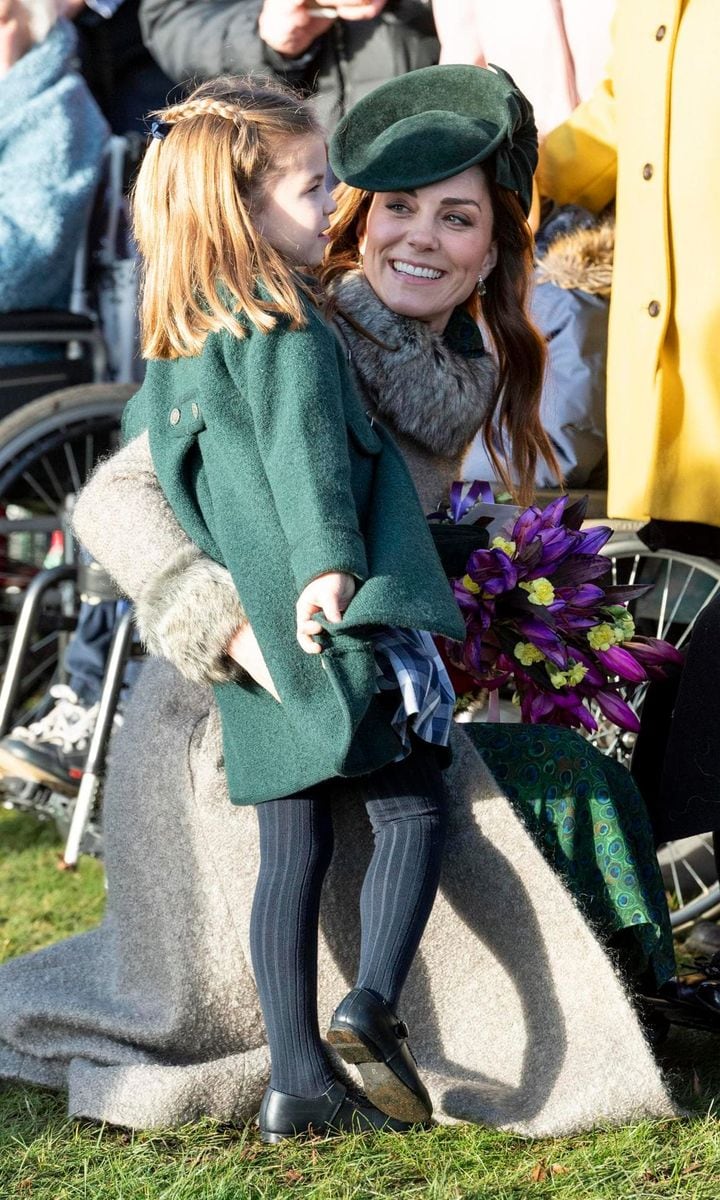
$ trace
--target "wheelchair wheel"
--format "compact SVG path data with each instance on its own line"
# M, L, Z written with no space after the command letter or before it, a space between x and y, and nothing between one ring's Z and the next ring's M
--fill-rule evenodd
M62 538L72 496L79 491L98 459L118 447L122 409L138 386L134 384L96 384L69 388L49 394L18 409L0 422L0 668L4 661L25 586L47 560L49 551L62 555ZM61 588L47 597L24 675L18 711L18 718L35 696L42 693L52 680L75 621L75 606Z
M622 533L612 539L603 552L612 559L612 584L654 584L652 591L629 604L638 632L642 634L666 639L681 650L686 646L699 614L720 590L720 563L668 550L651 551L635 536ZM668 843L661 847L658 857L671 904L671 924L677 929L703 915L720 903L720 895L713 853L712 838L710 834ZM598 731L588 738L600 749L629 767L636 736L620 730L598 714ZM632 695L632 707L640 714L646 689L641 685Z

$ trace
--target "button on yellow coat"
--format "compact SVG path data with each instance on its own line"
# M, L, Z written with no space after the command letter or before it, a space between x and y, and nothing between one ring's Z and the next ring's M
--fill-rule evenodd
M550 134L540 154L539 189L562 203L580 202L597 211L617 194L618 217L608 363L609 515L619 517L696 521L720 526L720 140L720 3L716 0L619 0L615 24L614 51L605 81L569 120Z

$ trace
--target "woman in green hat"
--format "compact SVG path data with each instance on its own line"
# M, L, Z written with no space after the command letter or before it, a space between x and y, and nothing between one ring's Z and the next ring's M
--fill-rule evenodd
M243 1115L256 1110L265 1079L254 1058L262 1041L250 1019L257 1007L246 958L247 929L257 853L257 833L247 809L228 809L217 743L217 717L206 685L235 678L231 656L245 619L229 575L194 549L170 515L154 476L146 439L141 435L101 468L77 505L77 528L82 539L136 601L143 635L153 653L171 659L195 688L151 658L136 686L105 791L112 920L87 954L142 961L146 971L135 972L136 1012L158 1009L157 973L172 974L160 1041L124 1015L110 993L101 1016L104 1060L129 1064L134 1046L146 1080L157 1077L155 1123L206 1113ZM488 777L470 742L486 747L483 725L454 729L455 760L450 775L451 827L444 895L422 958L440 1043L434 1042L430 1008L415 1035L415 1047L433 1072L431 1091L440 1116L472 1115L537 1133L630 1114L642 1088L644 1111L662 1107L662 1088L650 1075L644 1046L605 960L595 954L593 979L578 971L588 938L537 855L528 854L526 820L538 844L606 937L627 929L642 965L670 974L661 890L641 815L610 815L610 795L633 790L577 736L560 730L499 727L488 757L522 816L512 837L526 872L510 902L482 892L492 878L499 894L514 876L511 860L492 875L492 805L471 811L465 799L479 803ZM535 456L548 450L536 418L544 353L523 311L532 255L525 220L534 160L534 134L529 106L503 74L466 67L429 69L380 88L352 111L332 141L331 162L353 191L342 191L326 267L336 324L369 413L396 435L427 512L460 474L463 451L497 405L527 488ZM512 1097L537 1083L488 1090L487 1079L496 1055L510 1057L520 1040L497 969L470 1010L461 997L480 943L488 940L521 992L531 1058L547 1032L540 1083L544 1096L517 1106ZM328 1016L326 992L339 996L356 951L350 880L360 853L349 805L336 804L337 852L346 880L325 912L322 1006ZM149 1121L130 1085L116 1075L112 1100L88 1100L87 1075L82 1110L133 1125ZM594 1039L612 1035L621 1023L625 1056L601 1062L589 1051ZM611 884L618 862L642 880L619 897ZM497 374L474 322L481 304L500 368ZM595 850L594 828L600 817L616 836ZM476 894L497 934L477 931ZM553 983L541 987L545 947L552 948ZM222 1070L223 1056L243 1061L230 1086ZM546 917L553 904L563 927L558 939ZM574 804L583 854L568 831ZM212 897L224 895L228 916L218 921ZM561 957L568 929L574 929L571 959ZM237 653L256 678L264 664ZM98 1058L90 1017L87 1058ZM81 1032L73 1041L74 1059L83 1058ZM76 985L99 974L90 962ZM33 1057L24 1023L24 1062ZM476 1066L485 1046L490 1057L484 1071ZM349 1061L357 1061L358 1047L345 1042ZM530 911L545 896L545 917ZM395 1053L405 1040L398 1026Z

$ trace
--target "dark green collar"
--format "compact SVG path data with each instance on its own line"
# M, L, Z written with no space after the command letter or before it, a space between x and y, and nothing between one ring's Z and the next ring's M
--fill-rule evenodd
M476 358L483 357L486 353L481 332L476 323L467 310L461 307L457 307L453 311L443 334L443 339L449 349L467 358Z

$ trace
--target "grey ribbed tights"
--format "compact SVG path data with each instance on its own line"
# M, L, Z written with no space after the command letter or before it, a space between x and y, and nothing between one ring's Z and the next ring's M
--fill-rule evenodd
M271 1087L291 1095L309 1097L321 1094L334 1079L324 1052L317 1019L317 950L320 891L334 848L328 784L321 784L304 794L258 804L261 860L251 919L251 955L271 1053ZM410 757L363 778L365 802L374 835L374 849L360 897L361 945L357 985L371 989L394 1009L430 914L438 884L446 824L445 790L434 750L418 742ZM332 789L336 796L339 780L333 780Z

